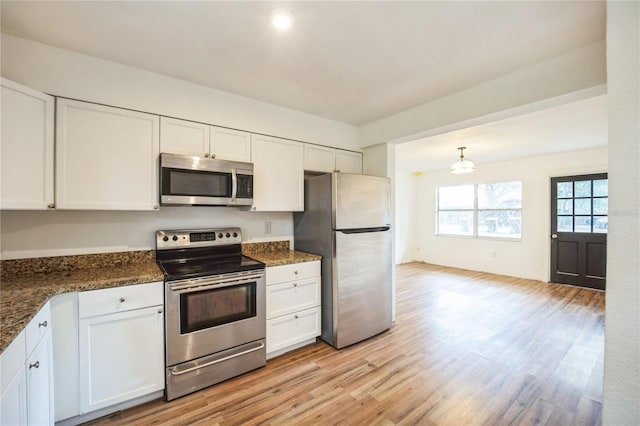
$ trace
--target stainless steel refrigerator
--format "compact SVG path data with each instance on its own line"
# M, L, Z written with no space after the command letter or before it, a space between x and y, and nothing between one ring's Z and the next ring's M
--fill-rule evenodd
M304 212L294 214L294 240L296 249L322 255L322 339L338 349L364 340L390 328L392 321L392 247L390 193L390 182L388 178L338 173L332 173L305 179L305 207Z

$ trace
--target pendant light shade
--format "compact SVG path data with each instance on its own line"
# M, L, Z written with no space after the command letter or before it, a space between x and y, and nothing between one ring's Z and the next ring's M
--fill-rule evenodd
M463 150L467 147L459 147L456 149L460 150L460 156L459 160L452 164L450 169L451 173L456 174L461 174L470 173L475 170L475 164L470 160L464 158Z

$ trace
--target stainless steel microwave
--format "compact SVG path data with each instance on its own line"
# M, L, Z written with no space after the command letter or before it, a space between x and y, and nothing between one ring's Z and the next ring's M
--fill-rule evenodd
M160 204L165 206L174 205L229 206L238 206L251 205L253 201L253 163L230 161L164 153L160 153Z

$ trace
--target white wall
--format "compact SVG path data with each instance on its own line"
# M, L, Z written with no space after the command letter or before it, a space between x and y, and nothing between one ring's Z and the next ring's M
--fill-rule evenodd
M400 264L418 260L416 249L418 242L416 232L418 230L417 213L417 184L418 182L417 175L411 172L401 171L396 171L396 184L395 209L396 213L395 230L395 240L396 244L395 248L396 264Z
M607 58L609 121L610 183L609 221L606 312L603 425L637 425L640 421L640 191L640 174L638 166L640 162L640 2L611 2L607 3Z
M2 34L1 43L1 76L51 94L123 107L308 142L348 149L358 149L357 130L352 126L194 84L177 79ZM102 212L88 211L18 212L2 211L0 219L1 258L41 256L154 248L155 244L153 238L154 232L159 229L193 228L215 226L241 226L245 239L293 239L292 217L291 213L260 213L220 207L186 208L162 208L159 212ZM264 234L264 221L272 222L271 234Z
M414 233L417 237L405 241L416 246L397 249L402 252L415 254L417 259L430 263L546 281L549 276L550 207L550 177L594 173L607 171L607 149L597 149L538 157L488 164L477 164L476 172L466 175L453 175L447 170L427 172L413 178L417 181L416 199L417 203ZM436 188L440 186L521 180L523 182L522 239L518 241L439 236L435 235L436 229ZM411 218L410 214L398 213L398 219ZM400 213L405 206L399 204L396 208ZM408 226L398 224L399 229Z
M1 75L6 78L54 95L74 98L196 121L291 139L348 149L358 150L357 129L353 126L191 83L162 75L4 34L1 34Z
M436 129L457 125L445 131L480 124L573 101L590 97L604 93L606 80L605 42L597 42L475 86L365 125L359 128L361 146L365 147L385 142L414 140L442 132L432 133ZM597 86L597 90L589 90Z
M155 249L155 231L162 229L176 229L241 226L244 241L287 240L292 241L293 231L292 214L244 211L234 207L162 207L160 211L155 212L59 211L3 211L0 217L0 226L2 231L1 246L1 259L35 257L106 252ZM271 230L269 234L264 233L265 221L271 222Z

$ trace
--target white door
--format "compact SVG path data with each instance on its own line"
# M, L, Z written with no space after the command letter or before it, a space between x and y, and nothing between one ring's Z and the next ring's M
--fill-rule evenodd
M302 211L304 207L304 181L303 158L303 144L298 142L253 134L252 139L252 156L254 164L254 199L253 210L260 211Z
M1 164L0 174L1 184L0 209L47 209L54 201L53 183L54 141L54 97L45 94L5 79L1 79L1 146L0 150Z
M228 160L232 161L251 162L251 140L250 133L236 130L216 127L210 127L210 153L213 158Z
M47 332L42 338L33 353L27 360L26 364L27 382L27 420L29 425L40 426L54 424L53 390L53 382L52 359L51 332Z
M159 152L159 116L72 100L58 98L56 124L56 207L62 209L107 210L153 210L158 208L158 197L157 160Z
M89 412L164 389L164 315L162 306L156 306L90 318L80 320L79 350L80 354L80 381L81 409L83 413Z
M210 153L209 147L210 129L210 125L189 121L176 119L165 117L160 117L160 151L162 152L202 157L208 157Z

